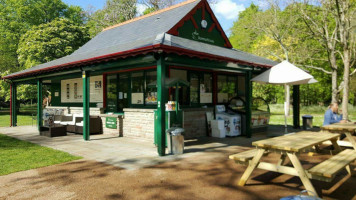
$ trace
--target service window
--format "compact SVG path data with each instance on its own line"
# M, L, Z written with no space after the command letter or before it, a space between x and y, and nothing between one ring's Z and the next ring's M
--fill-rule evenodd
M146 82L145 87L146 85L145 100L145 105L157 105L157 87L153 86L149 86L149 85L157 80L157 72L155 71L147 71L146 74Z
M213 103L213 94L212 79L212 75L210 74L204 74L201 76L200 83L200 103L203 104L209 104Z
M115 74L113 75L108 75L107 78L107 112L117 112L118 109L117 104L117 75Z
M178 96L179 105L181 105L185 106L190 105L190 101L188 93L189 89L189 87L185 86L178 88L179 92L179 98ZM188 71L186 70L174 69L170 69L170 78L177 78L186 81L188 81ZM176 101L175 92L176 88L171 88L170 91L170 96L169 100Z
M143 72L136 72L131 74L131 81L132 88L131 99L131 103L134 104L144 104L144 83L145 81Z
M218 83L217 81L218 92L217 90L218 94L218 99L217 97L218 103L226 103L228 100L228 91L227 80L227 76L223 75L218 75L217 78Z
M190 73L190 102L193 104L195 104L199 103L199 98L198 100L199 94L199 86L200 88L199 81L199 75L196 73Z
M232 98L237 96L238 86L238 76L234 75L218 75L218 103L226 103Z
M125 74L119 74L118 94L118 111L122 112L124 108L128 108L129 106L128 94L129 90L129 74L127 73L123 73Z

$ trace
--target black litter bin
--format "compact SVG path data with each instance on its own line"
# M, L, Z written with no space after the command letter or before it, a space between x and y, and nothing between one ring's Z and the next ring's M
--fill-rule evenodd
M313 128L313 116L309 115L304 115L303 117L302 115L303 123L303 129L305 130Z
M184 135L183 135L185 130L182 128L176 127L174 127L167 130L167 142L169 154L177 155L179 154L183 154L184 148Z

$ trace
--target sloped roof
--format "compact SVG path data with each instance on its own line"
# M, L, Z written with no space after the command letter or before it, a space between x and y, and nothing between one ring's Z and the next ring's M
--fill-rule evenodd
M178 49L183 49L207 54L207 56L231 59L232 62L240 62L255 65L259 65L263 67L269 67L277 63L263 58L237 50L220 47L173 36L166 33L184 17L196 6L200 3L201 0L190 0L169 8L155 12L146 16L139 17L129 21L108 28L104 30L80 48L70 55L18 72L5 76L4 79L14 79L18 77L23 77L55 70L63 69L85 64L96 61L105 61L111 58L136 54L157 51L165 47L170 47ZM172 53L175 51L171 49Z

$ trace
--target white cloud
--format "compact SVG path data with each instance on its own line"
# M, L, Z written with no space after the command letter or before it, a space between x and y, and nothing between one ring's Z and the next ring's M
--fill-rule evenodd
M147 5L139 3L137 3L136 6L137 13L139 16L143 14L143 12L149 7Z
M242 4L238 4L234 2L231 0L219 0L217 3L212 5L212 7L213 9L216 14L221 16L228 20L233 20L237 18L240 12L244 11L245 9L244 5Z

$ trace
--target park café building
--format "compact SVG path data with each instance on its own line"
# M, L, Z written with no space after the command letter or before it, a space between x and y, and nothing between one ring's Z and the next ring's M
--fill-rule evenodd
M16 87L21 84L37 84L38 88L38 127L43 127L42 114L42 86L46 85L51 91L51 107L65 109L65 113L81 113L83 117L83 136L85 141L90 139L89 116L99 116L102 120L102 134L115 133L125 136L131 136L150 139L157 145L159 155L165 155L165 131L171 119L166 115L165 104L169 101L178 101L180 109L181 123L185 130L185 138L192 138L207 136L206 118L205 113L213 111L215 105L227 102L229 98L239 95L246 100L246 116L244 136L251 137L251 123L246 123L251 121L251 111L252 89L251 78L276 64L276 62L234 49L206 0L188 0L180 4L109 27L104 30L72 54L56 60L5 76L3 79L11 84L11 126L16 126L17 122L16 111ZM107 120L114 121L114 126L107 124ZM223 88L228 85L229 91Z

